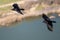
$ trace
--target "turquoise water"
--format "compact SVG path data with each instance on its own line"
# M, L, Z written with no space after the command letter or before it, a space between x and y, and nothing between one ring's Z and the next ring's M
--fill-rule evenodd
M43 19L38 17L39 18L35 18L35 19L30 21L26 20L22 20L24 21L22 22L10 27L4 27L0 28L0 40L60 40L60 17L56 17L54 20L58 23L54 24L54 30L55 31L51 32L47 29L46 24L42 23Z

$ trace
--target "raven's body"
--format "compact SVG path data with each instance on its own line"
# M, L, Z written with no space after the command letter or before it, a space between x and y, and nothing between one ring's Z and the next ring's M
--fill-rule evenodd
M13 7L15 7L11 10L14 10L21 14L24 14L20 11L25 9L22 8L21 10L18 5L19 4L13 4Z
M43 14L42 13L43 20L44 18L44 23L48 24L47 25L47 28L51 31L53 31L53 23L56 23L56 21L51 21L49 17L47 15Z

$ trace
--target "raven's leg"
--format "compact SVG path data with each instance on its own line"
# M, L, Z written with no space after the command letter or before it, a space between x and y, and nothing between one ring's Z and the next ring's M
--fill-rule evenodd
M56 23L56 21L51 21L54 23Z

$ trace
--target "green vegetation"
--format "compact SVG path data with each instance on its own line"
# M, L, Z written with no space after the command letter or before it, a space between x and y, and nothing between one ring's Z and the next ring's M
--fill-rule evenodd
M0 18L1 16L1 15L11 11L12 7L13 6L7 6L9 7L0 8Z
M44 8L42 5L38 5L36 8L36 10L40 10Z
M15 2L19 1L21 0L0 0L0 5L2 5ZM12 8L12 6L8 6L6 7L0 8L0 14L2 11L5 12L7 11L7 12L11 10Z
M21 1L19 0L0 0L0 5L10 3L18 1Z
M12 9L12 7L11 6L7 6L9 7L0 8L0 11L7 11Z

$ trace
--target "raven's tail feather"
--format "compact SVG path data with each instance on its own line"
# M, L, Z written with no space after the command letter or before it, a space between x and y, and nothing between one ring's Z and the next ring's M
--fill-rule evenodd
M19 10L21 10L25 11L24 10L23 8L21 9Z
M56 21L51 21L54 23L56 23Z

